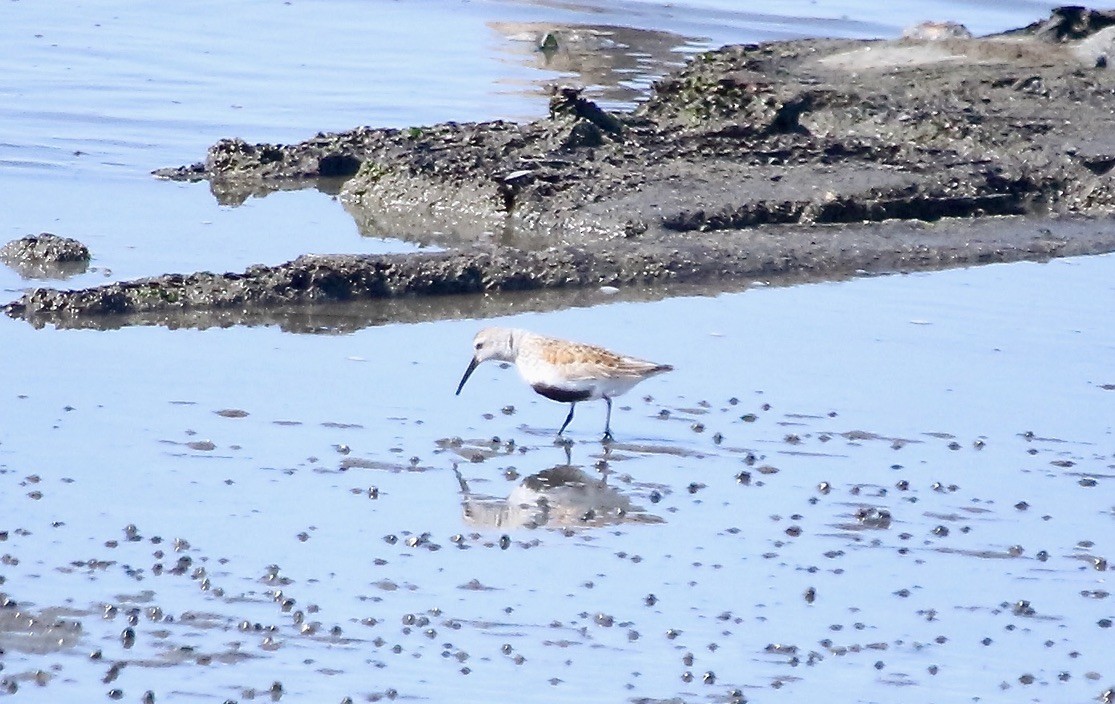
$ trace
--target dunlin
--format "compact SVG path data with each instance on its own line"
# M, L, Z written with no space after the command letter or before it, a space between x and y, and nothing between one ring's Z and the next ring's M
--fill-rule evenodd
M610 419L613 397L623 394L645 379L673 369L671 365L659 364L615 353L600 347L542 336L525 330L502 328L485 328L477 333L473 341L474 355L457 389L458 396L469 377L482 362L492 359L514 363L523 379L539 394L554 401L570 404L569 413L558 432L560 436L572 420L576 404L582 401L602 399L608 404L604 440L611 440Z

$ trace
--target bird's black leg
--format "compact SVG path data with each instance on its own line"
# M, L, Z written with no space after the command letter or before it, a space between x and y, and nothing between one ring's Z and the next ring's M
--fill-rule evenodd
M610 427L610 419L612 408L612 402L609 397L605 396L604 399L607 405L607 411L605 431L602 441L610 441L614 440Z
M574 415L575 405L576 402L572 402L571 404L569 413L561 427L558 432L559 437L561 435L573 418Z

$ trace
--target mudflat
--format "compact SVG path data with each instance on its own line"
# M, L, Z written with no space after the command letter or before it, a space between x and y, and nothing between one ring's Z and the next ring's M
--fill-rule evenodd
M891 41L813 39L727 47L698 55L682 69L658 81L647 101L627 114L604 111L575 88L555 87L548 117L531 123L450 123L406 129L359 128L284 146L223 139L198 164L156 171L159 178L208 181L220 202L232 203L280 189L339 186L340 200L363 228L436 243L443 251L382 255L307 255L277 266L254 266L241 273L170 274L76 290L34 289L6 306L7 314L41 324L83 326L110 316L156 323L204 314L250 316L264 310L344 300L634 285L743 283L756 279L841 277L864 271L898 271L1113 251L1115 82L1107 60L1115 46L1115 13L1061 7L1048 18L1013 32L976 38L955 26L927 25Z

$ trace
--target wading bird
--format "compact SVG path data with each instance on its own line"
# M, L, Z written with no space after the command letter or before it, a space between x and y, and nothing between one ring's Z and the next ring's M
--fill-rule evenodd
M613 440L610 425L612 398L623 394L645 379L673 369L671 365L655 363L615 353L600 347L542 336L525 330L493 327L480 330L473 340L473 357L456 390L458 396L469 377L482 362L492 359L514 363L521 377L539 394L554 401L570 404L570 410L558 433L562 434L573 418L577 402L602 399L607 403L607 417L603 441Z

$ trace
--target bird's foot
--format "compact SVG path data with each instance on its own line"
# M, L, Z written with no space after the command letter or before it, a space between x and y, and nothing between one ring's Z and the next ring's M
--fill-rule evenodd
M609 443L614 442L614 437L610 430L606 430L602 438L601 443Z

